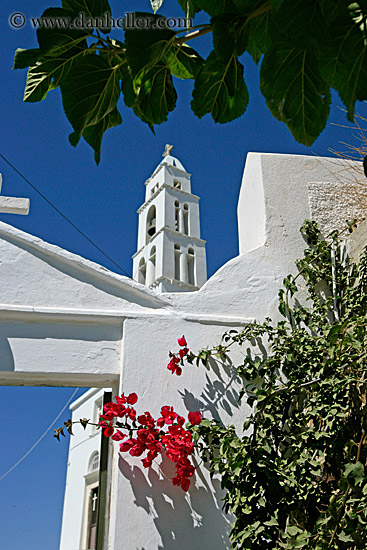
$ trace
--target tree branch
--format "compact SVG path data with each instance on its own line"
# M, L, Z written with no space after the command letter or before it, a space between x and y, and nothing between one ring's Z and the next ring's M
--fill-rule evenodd
M199 30L194 31L191 33L185 35L185 36L178 38L175 40L175 44L179 45L187 42L194 39L209 33L212 32L212 26L210 25L206 27Z
M209 25L204 28L197 30L182 37L176 39L175 44L182 44L199 37L209 33L213 30L211 25ZM253 12L243 14L244 17L247 17L247 21L257 17L269 11L271 6L270 2L266 2L266 3L262 5ZM238 15L241 16L241 14Z

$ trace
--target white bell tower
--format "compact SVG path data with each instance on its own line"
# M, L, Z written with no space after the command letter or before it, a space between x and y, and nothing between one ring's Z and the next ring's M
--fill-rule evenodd
M184 292L197 290L207 281L205 240L200 239L199 197L191 193L190 174L186 172L180 161L169 154L174 146L166 145L163 160L158 166L150 178L145 182L146 188L146 195L144 204L138 210L139 218L138 241L137 251L133 257L133 279L160 293L167 292Z

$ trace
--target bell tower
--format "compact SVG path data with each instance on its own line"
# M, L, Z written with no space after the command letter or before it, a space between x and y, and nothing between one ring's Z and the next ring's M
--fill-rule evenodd
M145 182L146 188L145 203L138 209L139 219L138 240L137 251L133 257L133 279L160 293L167 292L184 292L197 290L207 281L205 240L200 239L199 197L191 193L191 175L187 173L180 161L170 154L173 146L166 145L162 161L157 167L150 178Z

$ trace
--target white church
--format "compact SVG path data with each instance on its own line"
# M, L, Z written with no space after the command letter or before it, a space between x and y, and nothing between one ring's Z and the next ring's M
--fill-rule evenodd
M277 295L284 277L294 270L294 260L302 255L305 244L299 231L304 219L316 219L324 233L343 227L346 220L366 215L366 202L361 199L358 171L362 175L360 165L337 159L275 154L248 153L238 205L239 254L207 280L205 243L200 234L199 198L192 193L190 175L167 146L163 159L146 182L145 203L140 207L137 250L133 263L133 279L115 274L105 268L6 224L0 222L0 349L1 355L0 380L2 385L78 386L91 388L71 405L73 419L88 418L97 422L108 387L113 394L136 392L139 396L138 409L158 414L162 405L172 405L180 414L200 410L203 416L240 427L249 409L238 409L237 397L241 385L234 366L241 361L241 350L235 350L232 363L213 362L208 368L185 367L182 377L173 376L167 369L168 350L177 351L177 338L184 334L192 351L219 343L223 333L230 328L240 329L253 319L277 318ZM231 519L222 510L220 480L209 476L204 465L197 469L188 493L172 485L173 465L165 459L146 471L141 465L140 460L119 452L118 445L103 437L95 427L89 425L85 431L75 429L76 435L70 442L60 550L224 550L230 548L229 537ZM0 212L27 213L29 205L26 199L0 197Z

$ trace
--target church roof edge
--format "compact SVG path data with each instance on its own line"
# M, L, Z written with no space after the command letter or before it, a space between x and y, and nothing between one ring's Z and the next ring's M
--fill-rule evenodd
M38 237L32 235L5 223L0 221L0 239L3 237L24 243L30 248L41 252L46 256L56 257L62 263L70 265L79 270L90 273L97 278L106 280L111 284L127 287L132 294L143 296L155 304L168 305L170 302L156 294L127 276L117 274L101 265L66 250L56 245L51 244Z

